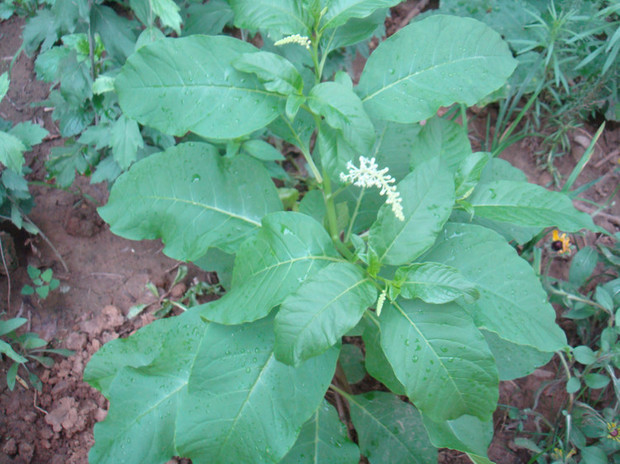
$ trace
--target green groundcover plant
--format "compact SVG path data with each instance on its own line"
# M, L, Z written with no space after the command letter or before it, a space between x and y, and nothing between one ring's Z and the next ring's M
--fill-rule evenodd
M200 35L158 39L132 53L112 82L124 118L181 139L177 145L138 161L119 177L101 214L116 234L135 240L161 238L168 256L220 270L235 262L224 297L151 324L128 338L108 342L89 362L84 378L111 401L108 417L95 427L95 444L89 455L91 463L164 463L173 456L190 457L194 463L357 463L363 453L371 463L434 462L439 446L464 451L477 463L486 463L500 381L526 375L567 345L537 275L508 242L525 243L550 226L569 232L595 228L589 216L574 209L568 196L527 183L520 171L486 153L473 153L462 126L434 115L441 106L474 104L505 84L517 64L499 34L474 19L437 15L409 25L379 45L368 60L356 86L347 74L323 75L330 52L368 39L378 27L375 12L398 3L392 0L230 0L236 26L263 36L263 49L233 37ZM294 145L303 155L303 198L286 211L279 195L290 194L290 188L278 190L268 174L283 157L266 139ZM341 346L344 334L364 341L364 371L391 390L352 395L354 345ZM327 389L347 402L358 443L351 442L335 408L324 400Z

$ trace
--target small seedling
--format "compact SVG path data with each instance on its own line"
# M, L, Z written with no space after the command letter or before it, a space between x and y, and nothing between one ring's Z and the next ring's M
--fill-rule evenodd
M27 284L23 286L21 293L24 295L31 295L35 293L42 299L48 298L49 292L58 288L60 283L58 279L53 278L53 272L51 268L42 272L41 270L33 266L29 265L27 269L28 274L34 285L34 287Z
M42 388L42 383L36 374L30 370L27 364L30 361L35 361L48 368L53 367L54 361L48 354L56 354L67 357L72 355L73 351L65 349L59 349L45 348L49 343L40 338L36 333L28 332L21 335L16 335L16 330L23 326L28 320L24 318L14 318L0 321L0 353L13 360L13 363L7 371L6 384L12 392L16 382L20 383L24 388L28 388L28 384L26 380L19 375L18 371L20 366L26 371L28 381L40 392Z

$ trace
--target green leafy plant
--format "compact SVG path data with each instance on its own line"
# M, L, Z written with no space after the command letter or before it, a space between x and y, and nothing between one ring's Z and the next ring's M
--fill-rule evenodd
M517 63L498 34L477 20L439 15L409 25L379 45L367 61L357 86L343 71L324 82L325 65L332 50L367 40L376 30L375 10L395 5L396 0L348 2L233 0L234 25L266 38L263 50L233 37L200 35L158 40L135 51L114 78L113 85L123 117L180 139L177 145L136 162L114 182L108 204L98 210L113 232L130 239L162 238L167 256L222 270L234 259L231 284L222 298L150 324L127 339L111 341L92 357L83 377L111 400L107 420L95 426L95 444L89 455L90 463L165 462L173 456L188 456L195 463L358 462L361 453L372 462L434 462L439 446L461 450L478 463L486 463L500 381L527 375L567 344L535 271L507 241L527 242L547 226L568 231L597 230L589 216L574 209L568 196L527 183L522 172L486 153L473 153L463 127L435 115L440 106L473 105L506 83ZM279 156L264 159L270 139L294 145L300 154L295 160L303 198L286 211L269 173ZM355 336L365 347L365 371L392 391L353 394L339 358L343 335ZM334 408L323 399L328 388L347 404L358 442L351 442Z
M34 266L28 265L27 272L35 287L27 284L23 286L21 293L24 295L32 295L35 293L42 299L48 298L49 292L58 288L60 284L58 279L53 278L53 272L51 268L44 271L42 271Z
M20 230L23 226L30 232L35 232L39 229L28 221L24 222L24 215L28 213L32 207L33 203L24 174L28 172L28 168L24 166L24 152L31 149L35 145L39 144L48 133L44 128L30 122L24 122L14 125L10 122L0 119L0 218L11 220ZM0 77L0 102L6 95L10 83L8 73L3 73Z
M613 462L618 459L620 448L620 432L617 427L620 422L620 382L616 373L620 365L620 332L616 315L620 307L620 248L616 237L614 246L601 245L597 248L590 246L579 249L572 259L567 280L546 278L545 282L553 300L565 308L563 317L570 319L575 323L577 340L570 352L561 355L566 381L568 400L563 413L565 427L545 446L564 456L571 454L572 459L557 462L577 462L578 458L591 462ZM600 272L593 273L598 264Z
M487 132L482 148L497 154L511 144L528 135L540 136L544 143L544 162L553 174L558 175L553 166L554 159L570 150L569 132L581 126L582 120L601 113L608 120L618 121L620 114L618 98L620 36L617 32L620 22L620 4L616 1L551 0L547 1L523 0L476 0L468 2L457 0L441 0L438 12L472 17L484 22L502 34L515 54L519 64L516 71L503 89L492 95L491 99L498 100L499 110L492 127L491 118L487 118ZM525 125L518 126L525 114Z
M43 388L39 377L28 367L28 362L34 361L48 368L52 367L54 363L53 359L47 354L58 354L64 356L71 356L73 351L65 349L61 349L45 348L49 344L35 333L29 332L19 335L15 331L27 323L27 319L18 317L5 320L0 320L0 338L0 353L4 355L13 361L12 365L7 371L7 384L10 390L13 390L17 381L27 389L27 384L25 380L19 376L19 368L21 367L26 371L28 380L39 392Z

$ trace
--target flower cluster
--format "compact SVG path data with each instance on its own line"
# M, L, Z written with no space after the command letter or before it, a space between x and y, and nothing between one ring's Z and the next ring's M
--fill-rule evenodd
M391 205L393 213L399 220L404 221L402 202L400 194L396 189L394 178L387 174L388 168L379 170L374 157L369 159L361 155L359 158L360 166L358 169L350 160L347 164L348 174L340 173L340 179L344 182L350 182L359 187L375 187L380 188L380 195L387 197L386 203Z
M279 40L274 43L275 46L280 46L291 43L295 43L305 47L306 49L310 50L311 40L306 36L302 36L298 34L295 34L290 36L285 37Z

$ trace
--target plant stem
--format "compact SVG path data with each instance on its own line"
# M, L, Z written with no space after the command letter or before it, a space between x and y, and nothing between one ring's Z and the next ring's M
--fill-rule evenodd
M340 239L335 206L334 199L331 188L331 181L327 173L324 172L323 181L323 193L326 211L328 226L328 231L334 244L338 250L343 256L351 261L355 259L354 255L351 252Z
M335 377L338 382L343 389L349 394L352 394L351 388L346 377L346 375L340 361L338 361L337 364L335 373Z
M350 220L348 228L344 238L344 243L348 243L349 240L352 233L352 229L360 207L363 196L365 191L365 187L362 187L360 194L357 200L355 208Z
M319 184L323 184L323 178L313 160L308 147L304 144L299 135L295 130L290 121L286 117L282 117L285 123L289 128L298 143L298 147L301 151L310 169L316 180Z
M339 388L332 383L329 387L331 389L346 399L350 399L351 395L345 391Z

